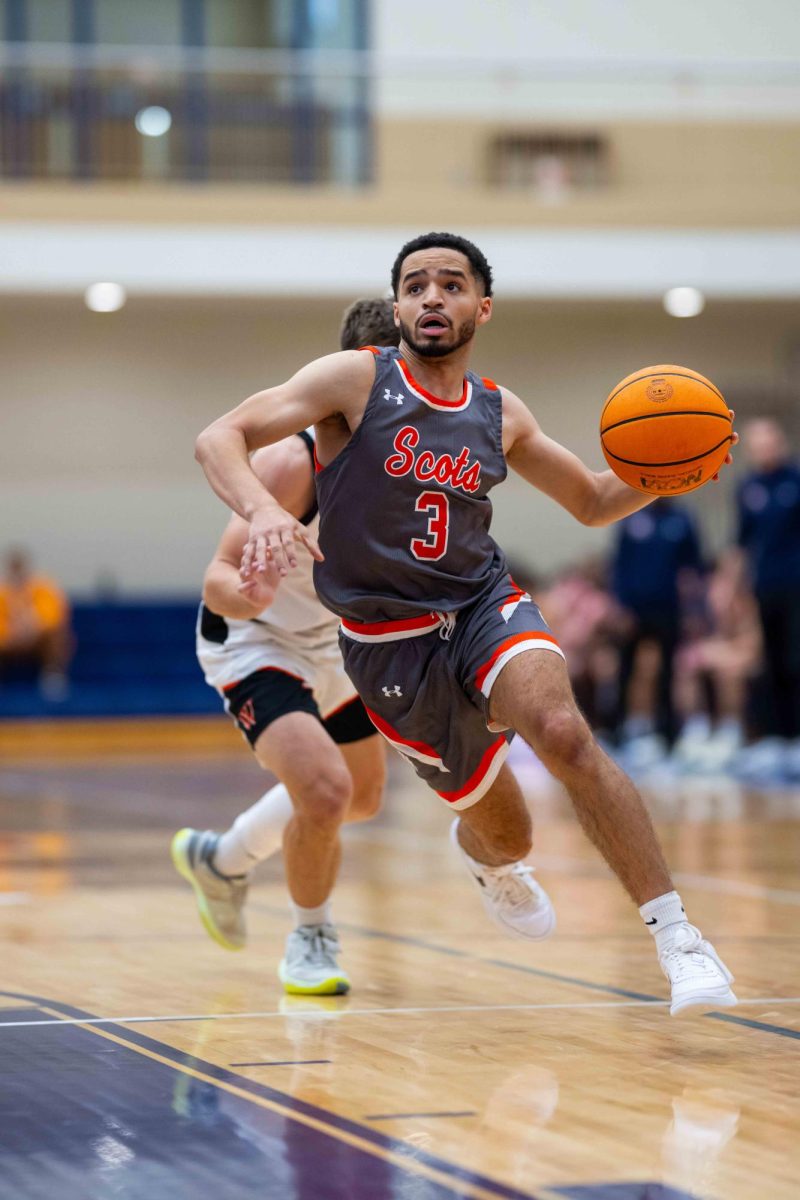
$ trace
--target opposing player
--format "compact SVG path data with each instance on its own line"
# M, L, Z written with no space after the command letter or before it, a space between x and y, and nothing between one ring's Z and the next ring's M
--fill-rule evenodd
M250 870L283 846L286 875L295 921L278 974L288 992L325 994L347 992L350 980L337 961L339 947L329 901L340 857L339 828L342 821L366 820L378 810L384 778L384 747L343 669L337 641L338 619L321 605L314 590L309 555L283 582L274 566L242 582L238 570L248 534L247 522L233 515L206 572L197 630L197 653L208 684L217 688L261 764L281 780L222 834L183 828L173 838L172 855L176 868L193 886L204 927L220 945L233 950L246 944L244 907ZM314 441L304 430L254 455L251 465L259 479L311 534L316 534L318 519L314 487ZM398 342L390 301L362 299L346 311L339 340L344 348Z
M551 902L523 860L532 847L531 821L519 788L504 761L513 731L518 731L568 792L582 825L639 908L672 989L671 1011L734 1005L730 973L698 930L688 923L643 803L632 783L600 749L574 702L561 652L532 599L511 581L502 552L489 536L490 490L512 468L587 525L605 525L641 508L648 499L607 472L595 473L546 435L516 395L466 370L476 329L492 317L492 272L482 252L464 238L438 233L419 236L401 249L391 271L401 348L333 355L310 364L285 383L255 395L201 433L196 450L213 487L251 526L241 568L244 580L296 570L307 550L316 559L315 582L322 601L341 616L341 641L347 670L377 727L457 815L451 834L492 918L507 931L536 941L551 934L555 923ZM319 542L263 488L248 464L248 452L312 423L317 426Z

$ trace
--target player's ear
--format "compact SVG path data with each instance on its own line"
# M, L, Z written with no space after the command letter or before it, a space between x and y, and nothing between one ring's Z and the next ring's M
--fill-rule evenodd
M479 325L487 323L491 318L493 310L493 302L491 297L483 297L480 301L478 314L476 322Z

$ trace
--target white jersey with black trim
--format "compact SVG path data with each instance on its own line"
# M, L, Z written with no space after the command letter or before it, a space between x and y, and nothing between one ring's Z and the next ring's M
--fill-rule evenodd
M313 583L313 557L302 544L297 551L297 564L279 584L273 602L254 618L243 620L221 617L201 603L196 630L196 650L207 683L217 688L223 688L268 665L265 659L271 646L280 645L306 651L337 644L339 619L321 604ZM318 537L319 515L315 504L301 520L314 537ZM313 434L309 431L299 435L308 447L313 462Z

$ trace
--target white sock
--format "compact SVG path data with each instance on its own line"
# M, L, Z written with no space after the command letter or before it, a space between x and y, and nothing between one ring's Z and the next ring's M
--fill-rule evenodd
M293 813L293 805L288 792L283 784L278 784L237 817L229 830L222 835L214 855L214 865L219 872L225 875L244 875L259 862L271 856L281 847L283 831Z
M312 925L332 924L331 902L329 898L318 906L311 908L305 908L291 901L291 907L295 920L295 927Z
M656 938L656 942L659 947L664 939L661 935L667 934L669 927L687 923L685 911L679 894L674 890L641 905L639 911L650 933Z

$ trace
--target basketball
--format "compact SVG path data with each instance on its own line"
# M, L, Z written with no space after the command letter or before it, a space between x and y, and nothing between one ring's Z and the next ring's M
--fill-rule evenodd
M602 411L600 423L601 444L608 465L623 482L650 495L684 494L703 486L718 472L728 454L732 439L732 422L728 406L719 390L704 376L681 365L660 365L643 368L621 380L611 392Z

